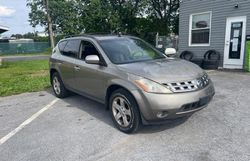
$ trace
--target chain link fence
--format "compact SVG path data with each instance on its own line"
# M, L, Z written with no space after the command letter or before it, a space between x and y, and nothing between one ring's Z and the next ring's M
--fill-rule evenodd
M13 43L3 42L5 43L0 43L0 54L14 54L31 53L41 53L47 50L50 46L48 42L27 42L17 43Z
M156 48L162 51L163 52L164 52L166 48L175 48L178 52L178 36L159 36L157 33L156 38Z

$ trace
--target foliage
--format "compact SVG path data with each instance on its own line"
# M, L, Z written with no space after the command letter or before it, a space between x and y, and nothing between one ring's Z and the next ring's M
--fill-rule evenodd
M21 35L23 34L12 34L11 37L15 37L17 39L25 38L28 39L32 39L36 42L48 42L48 37L40 37L36 35L38 34L29 32L28 33Z
M118 28L120 23L118 17L117 13L113 12L112 11L111 5L104 0L105 1L97 0L90 0L88 1L81 1L79 2L80 10L80 14L79 18L82 28L82 32L93 33L95 32L100 33L110 33L114 31Z
M48 60L34 60L30 61L8 62L3 62L3 64L0 68L0 96L4 96L26 92L32 92L47 89L50 85L49 81L48 64Z
M83 33L92 33L96 32L107 33L111 33L119 31L129 34L145 37L151 34L155 34L158 32L165 35L172 33L178 34L178 18L179 0L49 0L49 12L52 20L54 33L59 33L65 35L73 35ZM46 20L46 12L44 4L44 0L27 0L27 4L31 9L29 16L31 25L34 26L41 25L47 28L48 24Z
M150 16L150 18L153 22L154 26L154 29L158 28L159 32L165 34L172 32L177 34L178 32L178 23L179 19L178 18L179 0L149 0L150 7L148 7L148 12Z

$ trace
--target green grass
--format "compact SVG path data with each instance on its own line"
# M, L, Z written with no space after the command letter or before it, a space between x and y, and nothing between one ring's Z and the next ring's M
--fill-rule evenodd
M25 92L33 92L43 90L49 87L50 85L48 68L49 70L48 60L33 60L31 61L7 62L4 62L0 68L0 96L5 96L22 93Z

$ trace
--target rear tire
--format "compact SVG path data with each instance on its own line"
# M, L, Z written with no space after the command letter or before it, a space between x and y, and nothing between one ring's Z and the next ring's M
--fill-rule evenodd
M109 100L109 107L111 116L114 123L117 128L121 131L125 133L132 133L136 132L139 128L140 124L140 115L138 107L136 102L133 96L127 91L123 89L119 89L115 91L114 91L111 96Z
M51 78L51 82L54 93L56 97L60 98L64 98L68 96L69 94L69 92L65 87L61 79L60 75L57 72L53 73L53 74Z

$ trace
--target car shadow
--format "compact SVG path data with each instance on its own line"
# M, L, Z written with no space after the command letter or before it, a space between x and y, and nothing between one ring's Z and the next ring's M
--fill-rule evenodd
M106 109L105 105L92 100L83 96L81 96L77 94L72 93L69 97L62 99L61 100L65 102L67 107L77 108L84 111L93 117L103 122L113 128L115 128L115 127L110 116L110 114L109 110ZM182 124L189 118L187 117L183 118L182 118L171 120L163 124L147 125L143 125L137 133L140 134L155 133L163 131L169 129L173 128ZM51 94L53 94L53 92L50 88L46 91Z
M151 133L155 133L167 130L173 128L174 128L184 123L188 120L189 117L184 117L182 118L175 119L171 120L168 120L167 122L159 124L148 125L144 125L140 130L139 132L138 130L138 133L145 134Z

